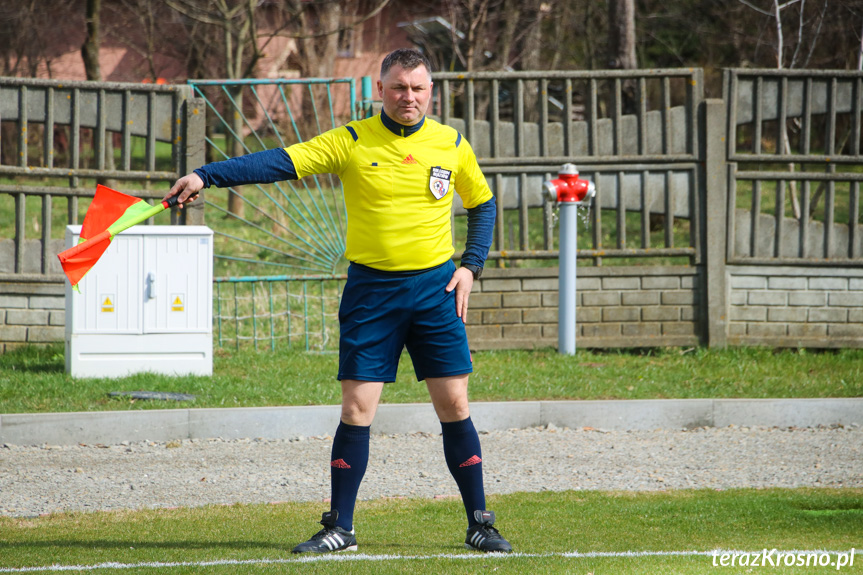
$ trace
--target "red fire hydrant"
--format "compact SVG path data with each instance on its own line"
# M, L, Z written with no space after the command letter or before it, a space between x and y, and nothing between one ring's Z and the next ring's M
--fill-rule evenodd
M595 187L593 182L579 178L579 173L577 167L571 163L567 163L560 168L557 179L544 181L544 187L549 200L561 203L575 202L580 203L595 196Z
M576 347L576 279L577 235L577 212L579 207L586 204L595 196L596 190L593 182L579 178L578 170L574 164L568 163L562 166L556 179L545 181L543 185L548 199L557 203L560 209L559 274L558 348L559 353L573 355Z

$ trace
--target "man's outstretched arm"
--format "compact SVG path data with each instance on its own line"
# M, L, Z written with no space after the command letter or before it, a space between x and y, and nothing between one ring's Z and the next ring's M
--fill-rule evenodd
M193 199L201 189L212 187L228 187L247 184L270 183L281 181L298 179L292 159L283 148L276 148L208 164L179 179L163 199L167 199L179 193L179 207Z

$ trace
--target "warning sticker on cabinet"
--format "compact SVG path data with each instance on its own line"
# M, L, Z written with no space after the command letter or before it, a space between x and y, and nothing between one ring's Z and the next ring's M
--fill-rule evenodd
M106 313L113 313L115 310L114 301L115 297L111 294L105 295L103 294L100 298L102 302L101 307L101 312Z
M171 312L184 312L184 294L171 294Z

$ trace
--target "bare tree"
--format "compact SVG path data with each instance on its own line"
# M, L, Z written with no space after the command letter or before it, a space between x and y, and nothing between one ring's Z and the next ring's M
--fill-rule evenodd
M807 0L788 0L782 4L777 0L771 0L771 5L769 9L761 8L747 0L739 0L742 4L759 13L772 19L775 31L775 41L774 46L777 69L798 67L800 51L808 35L810 44L807 56L799 67L806 67L815 49L821 30L829 0L824 0L821 10L814 25L807 26L805 6ZM789 64L785 66L786 54L784 26L782 13L789 8L799 4L796 40Z
M785 68L786 53L783 12L797 4L798 12L795 47L787 67L794 68L798 66L801 47L806 43L807 34L810 38L808 52L802 63L802 68L807 66L814 52L828 6L829 0L823 0L822 8L815 24L807 27L805 6L807 0L788 0L782 4L777 0L771 0L772 4L769 10L761 8L747 0L738 0L749 8L773 20L775 39L774 45L776 68L781 69ZM790 197L795 218L799 220L803 218L802 210L795 180L790 180ZM810 214L814 211L824 192L825 187L822 181L810 204ZM783 129L781 145L786 155L791 153L790 143L787 129ZM788 164L789 171L794 173L796 165L792 162ZM799 119L793 119L788 122L799 127Z
M297 53L295 60L305 77L331 77L338 52L338 41L340 33L360 24L380 11L391 0L366 0L358 2L350 0L275 0L265 3L258 0L165 0L166 4L184 17L191 42L189 53L190 68L210 76L236 80L253 76L270 42L278 36L296 39ZM234 134L228 153L234 157L245 153L242 139L243 129L243 90L239 85L228 89L228 101L226 105ZM238 192L229 196L228 209L231 214L242 218L245 204ZM344 17L346 6L352 17L347 21ZM214 52L219 54L218 60L213 58Z
M341 29L343 10L341 3L337 2L302 2L298 0L289 0L291 15L295 20L296 26L293 34L288 34L296 39L298 51L297 62L301 70L301 74L306 77L331 77L338 50L338 34ZM325 33L313 34L307 33L314 30Z
M101 47L101 15L102 5L101 0L87 0L85 13L86 33L85 39L81 49L82 58L84 63L86 77L88 81L102 81L102 76L99 56ZM113 171L115 167L113 139L109 136L105 138L100 151L93 134L93 146L94 152L100 153L104 159L104 165L105 169ZM98 182L110 187L116 187L116 181L109 178L100 178Z
M447 18L452 30L451 45L443 47L455 57L452 68L470 71L526 69L537 69L543 59L542 54L545 47L543 24L561 0L444 0L441 11L439 3L428 3L427 10ZM438 54L428 54L433 60L447 61Z
M634 0L608 0L609 20L608 30L609 36L608 48L609 54L609 68L614 69L637 69L636 50L636 31L635 27L636 17L635 4Z
M178 14L170 8L161 0L108 0L111 9L110 20L110 27L106 26L103 34L113 42L124 47L141 58L144 64L144 69L132 69L124 70L125 74L136 79L146 78L154 82L166 75L166 66L172 61L177 63L188 62L188 55L192 45L179 21ZM165 38L171 38L171 42L165 42Z
M453 29L451 37L454 55L459 59L462 67L467 71L472 71L483 68L480 57L484 54L486 47L484 40L485 25L490 16L491 0L456 0L447 3L449 16ZM458 32L462 32L465 41L459 36ZM510 30L504 30L505 35Z
M497 70L535 70L543 67L543 56L547 42L543 25L560 0L446 0L444 14L452 28L451 45L437 45L429 40L426 45L431 61L451 63L450 69L470 71ZM474 86L476 117L483 117L487 114L491 96L488 84L480 83ZM537 116L538 88L528 82L524 100L526 117L530 120ZM425 37L414 40L426 44Z
M16 2L0 2L0 58L2 62L0 73L5 76L16 76L20 75L34 77L38 74L40 67L44 65L50 70L51 55L48 50L47 27L56 23L51 15L56 14L68 16L68 5L52 6L50 11L42 8L42 3L37 0L23 0Z
M333 75L335 60L338 54L340 35L360 28L364 23L377 15L389 4L391 0L281 0L283 4L284 22L277 33L291 38L297 41L297 50L296 63L304 77L329 77Z
M635 0L609 0L608 5L609 14L608 35L609 66L611 69L630 70L637 69L636 48L636 19ZM624 114L635 114L637 107L636 82L630 78L622 82L622 110Z
M258 0L240 0L233 2L226 0L165 0L170 7L200 26L196 28L199 32L212 27L220 33L222 43L216 47L222 53L221 65L224 77L228 79L241 79L251 75L262 55L257 39L257 24L255 14ZM235 135L230 141L229 153L233 156L239 156L245 153L242 135L244 131L243 120L243 87L234 85L228 88L228 101L225 105L232 123L231 128ZM245 203L239 192L228 194L228 212L239 218L244 217Z
M82 59L84 63L86 78L90 81L101 81L102 79L99 55L101 44L100 26L101 14L101 0L86 0L86 34L84 42L81 48Z
M857 71L863 71L863 29L861 29L860 40L860 44L857 56Z

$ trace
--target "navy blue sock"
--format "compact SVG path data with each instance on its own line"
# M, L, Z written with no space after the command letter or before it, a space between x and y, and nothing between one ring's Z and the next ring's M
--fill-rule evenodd
M483 482L481 449L478 434L470 417L462 421L454 422L441 422L442 430L444 454L449 469L460 491L466 511L469 526L476 523L472 513L476 510L485 510L485 498Z
M355 426L340 422L333 441L331 464L331 508L338 511L337 526L350 531L353 527L353 516L358 490L368 464L369 454L370 426Z

